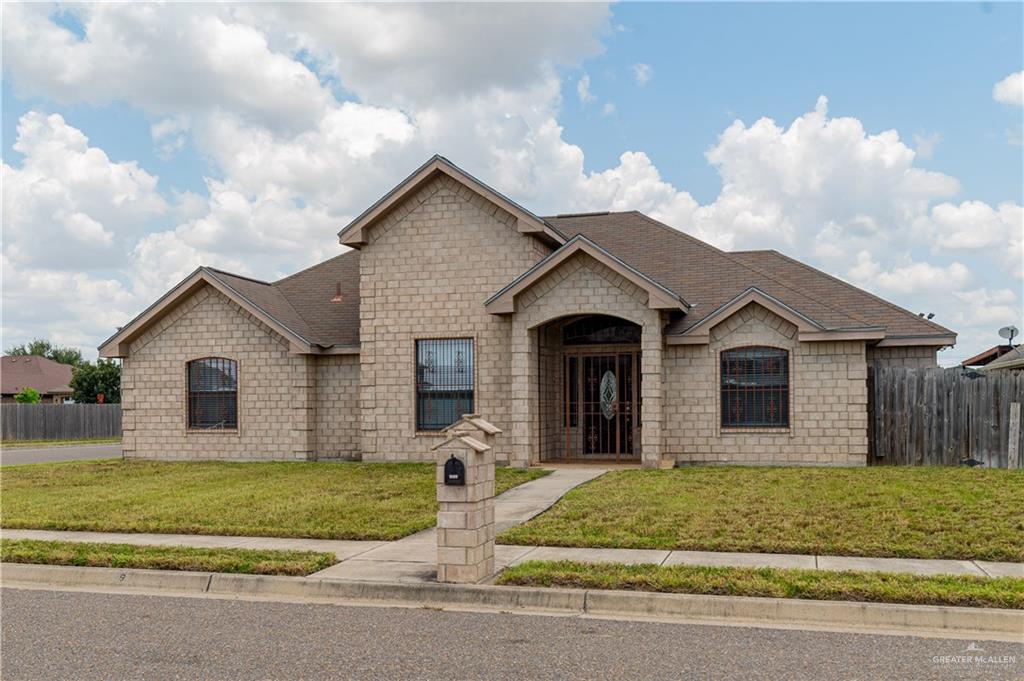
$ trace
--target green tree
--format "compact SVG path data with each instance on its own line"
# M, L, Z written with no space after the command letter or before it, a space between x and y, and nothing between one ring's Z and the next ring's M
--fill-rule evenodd
M27 404L35 404L40 403L41 399L39 392L36 389L28 387L15 395L13 399L18 403Z
M100 359L94 364L87 361L74 368L70 386L73 391L73 398L76 403L98 403L97 395L103 393L105 403L120 403L121 399L120 381L121 369L117 361Z
M28 343L12 347L6 351L6 355L23 356L42 356L59 363L74 366L79 366L85 361L80 350L69 347L57 346L44 339L34 339Z

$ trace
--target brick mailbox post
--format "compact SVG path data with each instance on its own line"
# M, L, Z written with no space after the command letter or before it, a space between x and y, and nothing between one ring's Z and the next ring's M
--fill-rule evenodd
M436 485L439 507L437 527L438 547L438 582L477 583L494 574L494 545L495 531L494 516L495 460L492 438L502 431L476 414L465 416L445 431L446 440L435 446L437 469Z

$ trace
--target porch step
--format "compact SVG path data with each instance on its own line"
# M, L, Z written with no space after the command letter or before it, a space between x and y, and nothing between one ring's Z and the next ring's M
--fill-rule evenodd
M659 463L659 469L670 469L674 468L676 463L675 459L669 458L662 458Z

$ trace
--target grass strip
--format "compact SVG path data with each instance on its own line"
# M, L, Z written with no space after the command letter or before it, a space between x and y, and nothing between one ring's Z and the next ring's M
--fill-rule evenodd
M0 514L4 528L290 537L365 540L394 540L435 525L437 512L434 463L191 462L167 462L106 460L5 466L0 477ZM498 468L495 488L500 492L549 473L543 470Z
M333 554L309 551L258 550L234 548L197 548L173 546L143 546L120 544L25 540L0 540L0 562L74 566L128 568L249 574L303 576L324 569L338 561Z
M497 584L510 585L693 594L888 603L1024 609L1024 579L847 571L839 572L791 569L710 567L678 565L669 566L577 563L569 561L530 561L508 568L498 577Z
M918 558L959 559L1024 562L1024 470L994 470L947 467L788 468L787 467L695 467L648 471L614 471L571 491L546 513L499 536L499 542L509 544L604 548L631 548Z

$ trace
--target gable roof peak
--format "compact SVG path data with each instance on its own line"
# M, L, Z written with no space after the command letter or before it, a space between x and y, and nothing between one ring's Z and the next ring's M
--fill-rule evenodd
M367 243L365 231L379 220L406 197L438 174L442 173L517 218L517 228L519 232L532 235L554 246L558 246L565 242L565 236L548 221L530 211L467 172L445 157L436 154L342 229L338 234L340 243L357 249Z

